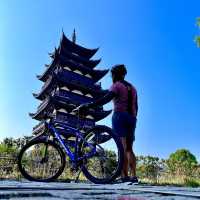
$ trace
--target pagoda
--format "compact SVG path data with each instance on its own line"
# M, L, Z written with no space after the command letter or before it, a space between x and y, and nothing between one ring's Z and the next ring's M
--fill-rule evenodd
M98 50L98 48L94 49L89 49L76 44L76 35L74 30L72 38L72 41L67 38L63 32L59 45L53 52L48 55L51 57L51 63L45 66L45 70L42 75L37 75L38 79L44 83L39 93L33 93L33 96L42 102L40 104L37 108L37 112L29 114L32 118L38 120L40 123L33 128L33 135L37 134L44 130L43 120L53 115L53 119L58 123L61 122L76 128L78 124L86 129L93 127L96 122L108 116L112 110L106 111L100 106L88 111L84 119L78 119L75 113L73 113L73 109L80 105L80 104L92 102L100 98L106 94L108 90L103 90L100 83L98 81L109 71L108 69L102 70L95 69L102 59L96 60L91 59Z

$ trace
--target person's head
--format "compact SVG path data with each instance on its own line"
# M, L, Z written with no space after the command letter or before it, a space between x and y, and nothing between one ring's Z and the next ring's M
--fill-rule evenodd
M118 65L114 65L111 70L112 78L113 82L124 80L125 76L127 73L127 72L126 68L124 64L116 64Z

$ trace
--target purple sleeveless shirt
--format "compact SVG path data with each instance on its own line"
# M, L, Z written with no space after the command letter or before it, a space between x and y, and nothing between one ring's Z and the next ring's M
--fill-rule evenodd
M128 102L128 91L126 86L122 83L118 81L114 83L113 84L110 88L110 91L114 92L116 95L116 96L113 100L114 108L114 112L127 112ZM132 106L133 115L136 116L136 107L135 107L137 99L137 92L135 88L135 87L132 86L132 93L133 99L132 97L133 103L132 101L133 108Z

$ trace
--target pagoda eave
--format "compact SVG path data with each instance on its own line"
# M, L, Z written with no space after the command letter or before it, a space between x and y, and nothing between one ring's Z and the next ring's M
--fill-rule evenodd
M109 69L104 69L106 70L94 70L91 72L91 76L95 79L95 82L99 81L100 79L106 75L109 71Z
M45 128L45 123L44 122L40 122L34 127L33 128L32 133L33 135L37 135L43 133L44 132L46 127Z
M100 63L101 59L97 60L88 60L87 58L79 56L79 55L72 53L74 52L70 52L62 45L64 44L60 44L60 47L58 49L59 55L64 57L65 58L70 60L74 60L76 62L81 63L91 68L93 68L98 64Z
M57 59L53 59L49 65L46 64L46 68L47 67L43 74L41 75L37 75L37 78L41 81L45 82L48 78L48 77L55 69L57 62L58 64L59 58L55 58Z
M93 49L89 49L81 46L71 41L66 37L64 33L63 33L61 41L61 45L62 43L68 50L73 52L79 55L80 56L84 57L88 59L89 59L97 52L99 48Z
M45 82L48 78L48 76L52 74L55 69L57 63L60 63L61 68L62 67L67 66L73 71L74 70L79 70L86 74L90 74L94 79L95 83L96 82L102 78L109 70L94 70L89 67L87 67L79 63L75 62L74 62L71 60L67 60L62 56L61 55L59 61L57 59L57 62L54 60L52 62L42 75L38 75L35 77L41 81ZM100 62L100 60L96 61L94 62Z
M44 85L41 90L38 94L33 94L34 97L40 100L44 100L45 98L54 88L59 87L67 87L68 89L72 91L76 89L77 90L76 88L80 88L78 90L84 95L90 94L93 96L99 97L99 98L103 96L109 91L105 90L102 90L99 85L98 87L97 85L89 88L90 87L85 86L82 84L76 81L66 79L62 78L59 78L55 76L52 78L51 76L48 80Z
M80 59L75 59L70 57L66 57L61 54L59 55L62 56L64 61L67 62L69 60L73 62L75 62L81 64L90 68L95 68L101 61L101 59L95 60L86 60L82 59L78 58Z
M73 99L74 104L76 105L80 105L80 104L92 102L95 99L92 97L84 96L79 94L68 91L61 89L59 89L55 94L60 97L67 100L66 101L70 100L68 99Z
M81 104L74 104L74 101L73 103L72 99L60 97L55 95L56 96L49 97L40 104L40 106L38 106L38 111L37 109L36 113L30 113L29 115L34 119L38 120L42 120L46 114L47 113L52 112L55 108L56 110L63 109L69 113L78 106ZM111 112L112 111L107 111L101 110L100 111L98 107L95 109L91 109L87 111L88 114L93 116L95 121L98 121L104 118L110 114Z

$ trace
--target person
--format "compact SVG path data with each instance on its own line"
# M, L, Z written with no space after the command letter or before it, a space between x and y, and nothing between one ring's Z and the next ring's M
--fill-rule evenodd
M114 110L112 118L112 128L115 134L119 136L121 140L124 150L124 161L122 170L121 174L121 178L123 182L130 181L134 183L139 183L136 174L136 159L135 155L133 151L133 143L135 139L135 131L137 118L138 108L137 92L134 86L124 79L127 73L125 65L119 64L112 67L111 71L112 79L113 83L108 92L105 96L98 100L94 102L86 104L81 105L81 109L85 109L94 108L98 105L101 106L107 103L112 100L114 105ZM131 176L128 176L129 168Z

